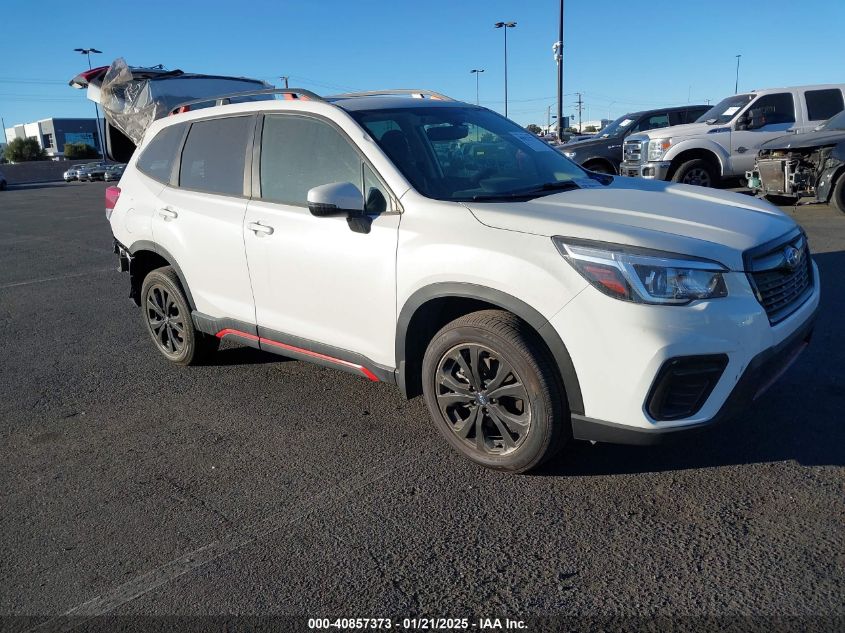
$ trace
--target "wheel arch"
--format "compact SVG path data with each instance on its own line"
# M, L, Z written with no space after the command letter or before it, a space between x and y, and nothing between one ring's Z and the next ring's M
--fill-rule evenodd
M718 167L719 177L724 177L726 172L725 167L725 163L726 157L722 155L721 146L709 143L704 146L694 146L685 148L682 143L674 150L678 153L671 153L667 157L671 162L670 168L667 178L671 179L679 167L685 162L696 159L701 159L709 161Z
M432 336L446 323L475 310L494 308L506 310L523 320L534 330L553 357L571 413L584 414L583 399L577 374L568 351L561 338L547 320L535 309L519 299L499 290L480 285L468 283L447 282L433 284L419 289L408 298L400 312L397 324L396 341L397 382L407 398L421 394L421 371L422 357Z
M135 242L127 249L132 257L129 268L131 289L130 298L140 307L140 290L144 279L150 271L163 266L171 266L175 271L186 297L191 310L196 310L196 305L193 299L190 289L183 272L176 260L166 249L150 241L140 240Z
M580 165L586 169L589 169L588 165L597 164L601 164L609 168L610 168L612 175L619 175L619 170L618 163L607 157L603 156L592 156L584 160L585 161Z

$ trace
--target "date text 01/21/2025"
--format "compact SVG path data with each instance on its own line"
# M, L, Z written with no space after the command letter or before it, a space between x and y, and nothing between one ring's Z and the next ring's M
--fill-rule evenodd
M526 623L521 620L513 620L509 618L480 618L472 621L468 618L406 618L394 620L390 618L309 618L308 623L308 628L317 630L324 629L348 630L387 629L422 630L468 630L473 629L494 631L517 630L527 630Z

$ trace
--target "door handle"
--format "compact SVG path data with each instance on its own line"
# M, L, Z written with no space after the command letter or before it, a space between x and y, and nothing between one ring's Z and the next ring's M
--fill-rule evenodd
M165 206L164 208L159 209L158 214L166 221L178 218L178 213L174 210Z
M252 222L247 225L247 228L255 233L259 237L266 235L271 235L274 231L273 227L256 222Z

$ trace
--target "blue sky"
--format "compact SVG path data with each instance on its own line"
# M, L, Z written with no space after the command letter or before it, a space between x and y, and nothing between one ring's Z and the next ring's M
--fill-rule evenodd
M159 64L187 71L252 76L278 83L278 75L290 75L292 85L328 94L346 90L397 87L427 87L466 101L475 101L475 80L469 69L485 68L480 80L481 105L503 110L503 31L492 28L495 21L516 21L519 25L508 32L510 117L523 124L545 122L547 105L555 106L556 78L551 46L557 38L557 0L306 0L294 1L232 0L119 2L95 0L76 2L5 0L0 5L0 114L7 125L54 116L91 116L92 109L83 92L69 88L66 81L86 66L85 58L72 51L77 47L96 47L103 51L94 65L103 65L121 55L132 65ZM717 100L733 92L736 54L742 54L739 90L800 84L845 82L845 0L760 0L695 2L684 0L566 0L564 114L572 114L576 90L584 94L584 119L613 116L653 106ZM19 42L32 38L24 51ZM19 24L25 34L13 33Z

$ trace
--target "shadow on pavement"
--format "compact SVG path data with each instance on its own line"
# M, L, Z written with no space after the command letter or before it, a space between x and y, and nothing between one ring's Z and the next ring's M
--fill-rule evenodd
M845 304L845 251L813 255L819 268L822 286L821 304L811 344L789 371L749 410L710 429L691 433L659 446L641 447L571 442L559 456L536 473L541 476L603 475L695 469L729 465L794 461L805 466L845 466L845 330L842 326Z
M9 183L7 187L9 191L38 189L64 187L71 184L63 181L50 181L52 182L47 182L23 184L15 184Z
M223 366L248 365L287 362L291 359L282 356L250 347L234 347L221 349L212 355L205 365L218 367Z

